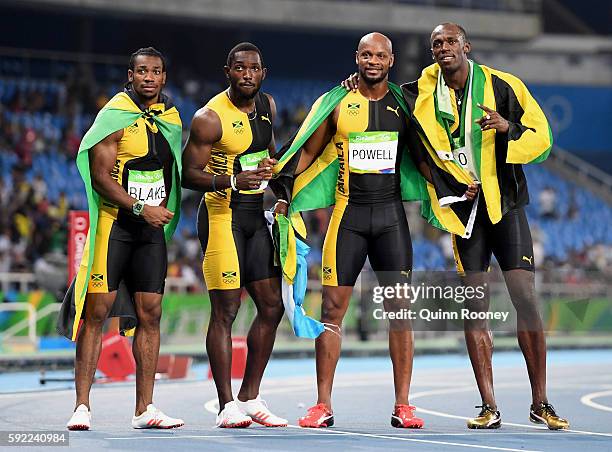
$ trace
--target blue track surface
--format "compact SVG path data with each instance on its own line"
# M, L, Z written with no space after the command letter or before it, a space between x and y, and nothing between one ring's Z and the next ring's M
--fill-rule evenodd
M391 367L388 358L341 358L334 387L335 428L320 430L306 430L295 427L296 420L315 400L314 362L310 360L271 361L261 393L274 412L289 419L292 427L277 429L253 427L241 431L214 429L215 394L214 385L203 379L206 366L196 366L194 380L157 383L155 400L157 405L170 415L185 418L186 426L176 431L133 431L129 425L134 403L134 384L95 385L92 395L93 431L70 433L71 448L110 449L190 450L197 447L212 450L312 450L316 448L363 450L458 450L573 451L577 450L600 451L612 450L612 351L549 352L548 390L550 399L560 414L569 418L573 430L565 432L552 432L527 421L530 398L529 386L521 355L517 353L499 353L495 355L495 389L504 424L498 431L467 431L464 418L475 415L479 399L467 357L459 355L416 357L410 400L426 423L423 430L412 431L394 429L388 424L393 402ZM0 393L0 431L33 429L46 430L62 430L73 408L74 394L71 388L23 393ZM38 374L0 375L0 388L34 389Z

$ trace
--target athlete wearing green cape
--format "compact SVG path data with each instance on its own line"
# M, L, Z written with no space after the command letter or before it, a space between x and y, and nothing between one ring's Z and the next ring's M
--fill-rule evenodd
M279 255L285 279L290 282L295 274L294 230L305 237L305 231L299 217L300 211L335 205L323 248L322 279L322 308L321 321L326 329L316 338L317 383L318 389L317 403L299 421L299 426L313 428L328 427L334 424L331 396L334 373L340 352L341 323L348 306L353 287L367 257L382 286L409 281L412 267L412 246L402 200L424 200L424 215L433 222L425 181L412 162L413 146L422 146L416 132L409 123L410 115L398 86L388 82L388 73L394 59L390 39L379 33L370 33L361 39L356 54L356 60L363 83L357 93L348 93L338 86L319 98L295 136L276 156L274 172L278 175L271 183L285 187L288 204L279 203L276 210L281 234ZM395 405L391 420L393 427L421 428L424 421L414 415L414 407L408 403L413 351L412 331L409 321L392 321L390 325L389 344L394 373ZM403 304L398 300L388 300L385 309L397 309ZM288 214L288 220L279 214Z
M77 341L75 367L76 409L66 427L71 430L89 430L91 426L89 395L101 348L102 327L109 314L120 317L122 330L134 334L133 352L136 363L136 407L132 428L174 428L184 424L183 420L169 417L152 405L153 388L159 350L161 305L167 268L166 242L172 235L178 221L180 205L181 143L182 126L178 111L161 92L166 80L165 60L161 53L149 46L132 54L128 71L128 83L124 91L115 95L99 113L90 129L83 138L77 158L77 165L85 184L89 208L90 228L79 271L64 300L58 322L58 332Z

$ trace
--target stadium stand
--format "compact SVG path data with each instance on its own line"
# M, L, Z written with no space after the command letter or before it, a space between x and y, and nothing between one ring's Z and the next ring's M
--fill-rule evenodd
M19 77L19 65L4 62L1 69L4 75L0 78L0 186L3 212L9 212L0 219L0 271L31 271L35 261L50 252L64 252L66 236L66 214L69 209L86 209L86 201L81 181L73 161L80 139L92 120L95 110L118 88L110 86L100 91L96 99L89 105L78 98L75 87L68 81ZM602 262L609 262L612 251L612 236L608 228L612 220L612 209L593 193L541 166L529 166L526 170L530 186L531 201L528 211L536 242L543 245L543 264L563 265L577 259L594 268L603 267ZM333 82L276 78L266 81L266 90L275 96L279 110L278 143L290 136L305 115L308 107L318 95L333 86ZM199 274L200 257L196 239L195 222L199 197L196 193L186 193L186 202L179 229L183 242L173 253L174 259L189 267L194 274ZM444 242L421 234L414 237L415 270L445 269L450 264ZM190 95L173 84L168 90L182 114L186 129L191 116L202 102L200 95ZM554 215L542 215L541 197L553 186ZM310 221L327 222L327 215L308 215ZM322 235L315 232L311 238L312 243L320 245ZM321 256L315 246L310 260L314 263ZM596 210L601 221L593 222L589 214Z

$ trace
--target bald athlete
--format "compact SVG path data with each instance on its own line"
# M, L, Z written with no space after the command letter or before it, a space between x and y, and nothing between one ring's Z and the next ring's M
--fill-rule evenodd
M388 285L408 280L412 266L412 248L410 234L401 199L400 186L400 164L402 159L411 157L400 152L414 133L408 126L407 118L388 86L388 72L394 61L391 40L379 33L370 33L361 39L355 56L361 80L358 92L349 93L305 143L295 173L302 173L320 154L332 139L338 152L339 169L336 191L336 202L324 243L322 270L323 279L321 321L332 327L332 331L327 330L316 339L316 354L318 401L299 421L299 426L313 428L328 427L334 424L331 396L334 375L341 348L341 326L357 278L368 257L380 284ZM407 403L413 363L413 335L410 325L392 323L389 332L389 345L393 368L395 391L395 406L391 420L393 427L422 428L423 420L413 415L414 408ZM349 157L349 152L359 146L384 151L364 153L365 158ZM286 205L280 203L276 211L286 210Z

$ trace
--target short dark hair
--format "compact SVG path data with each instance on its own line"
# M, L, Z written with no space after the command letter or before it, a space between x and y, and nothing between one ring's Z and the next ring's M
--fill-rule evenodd
M457 27L460 33L460 34L463 38L464 42L469 42L466 30L460 25L456 23L452 22L446 22L438 25L441 26L453 26Z
M265 67L262 54L259 48L255 45L249 42L242 42L233 47L228 54L226 64L229 68L234 63L236 53L246 51L253 51L259 54L262 67Z
M165 58L162 53L153 47L144 47L146 48L141 48L136 51L131 55L129 63L129 69L134 70L135 68L135 61L138 56L147 56L158 57L162 62L162 72L166 72L166 62Z

